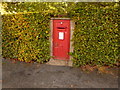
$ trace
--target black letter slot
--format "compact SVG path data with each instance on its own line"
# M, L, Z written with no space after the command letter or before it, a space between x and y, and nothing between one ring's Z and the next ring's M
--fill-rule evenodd
M66 27L56 27L59 29L66 29Z

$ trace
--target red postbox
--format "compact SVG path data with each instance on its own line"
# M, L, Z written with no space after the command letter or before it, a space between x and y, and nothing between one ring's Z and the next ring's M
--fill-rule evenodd
M70 20L55 20L57 19L53 20L53 54L54 58L53 56L54 59L65 60L69 60L69 53L68 55L70 48Z

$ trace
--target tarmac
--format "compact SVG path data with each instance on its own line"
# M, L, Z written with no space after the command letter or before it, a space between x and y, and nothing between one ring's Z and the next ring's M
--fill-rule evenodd
M18 61L15 62L11 60L7 59L2 59L2 88L118 88L118 77L117 75L105 74L97 73L99 72L95 71L88 73L83 71L79 68L69 66L65 66L51 65L47 64L31 63L20 62Z

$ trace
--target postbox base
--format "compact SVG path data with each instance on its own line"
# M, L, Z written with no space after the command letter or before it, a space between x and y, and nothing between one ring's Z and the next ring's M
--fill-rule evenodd
M70 60L63 60L53 59L49 59L51 60L47 63L46 64L50 65L63 66L71 66L72 68L72 61Z

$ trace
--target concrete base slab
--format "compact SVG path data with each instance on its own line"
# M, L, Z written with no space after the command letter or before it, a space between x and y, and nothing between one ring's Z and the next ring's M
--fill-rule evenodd
M62 66L72 66L72 61L70 59L69 61L65 60L61 60L51 59L50 61L45 64L51 65Z

